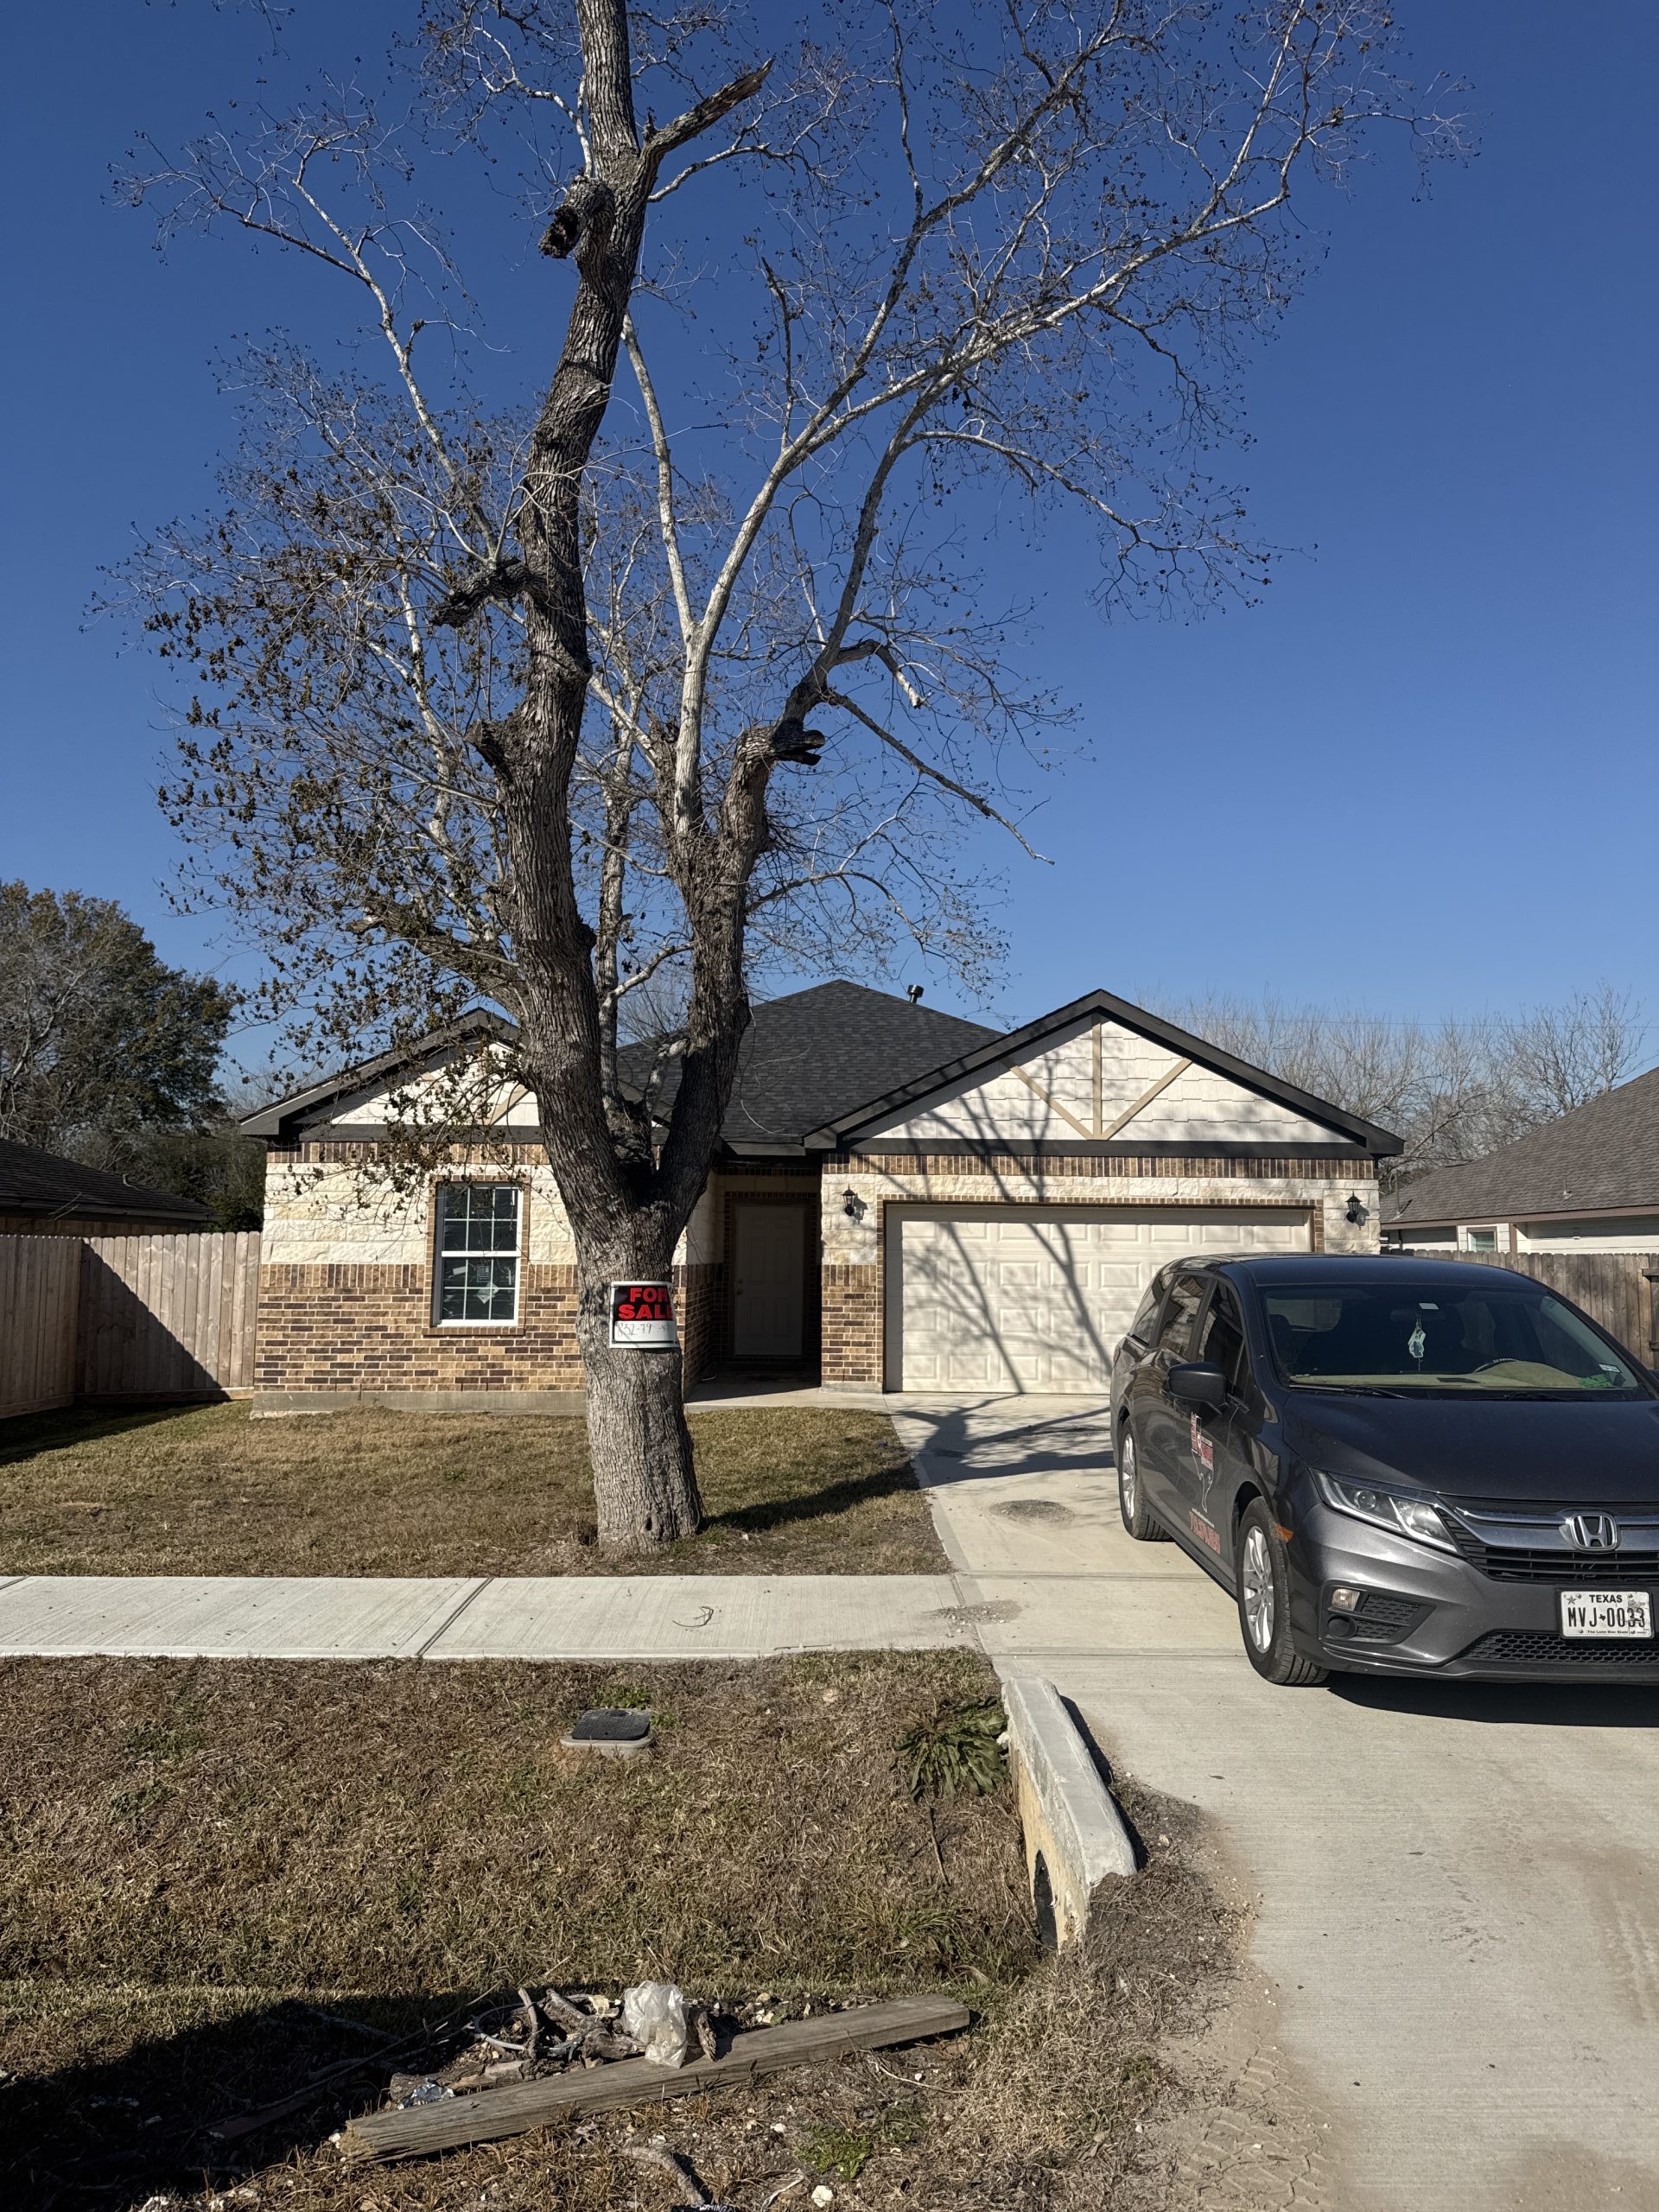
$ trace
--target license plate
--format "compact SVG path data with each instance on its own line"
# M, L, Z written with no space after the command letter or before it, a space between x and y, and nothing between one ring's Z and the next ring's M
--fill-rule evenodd
M1653 1635L1650 1592L1633 1591L1577 1591L1560 1594L1561 1633L1567 1638L1650 1638Z

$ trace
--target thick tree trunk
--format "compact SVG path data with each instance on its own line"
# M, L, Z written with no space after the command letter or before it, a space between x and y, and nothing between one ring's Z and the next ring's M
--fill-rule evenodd
M601 1549L611 1554L643 1553L696 1533L702 1516L691 1440L683 1410L682 1355L679 1351L611 1346L609 1340L609 1292L613 1281L668 1281L671 1270L657 1236L628 1224L612 1246L579 1259L578 1335L585 1375L588 1427Z

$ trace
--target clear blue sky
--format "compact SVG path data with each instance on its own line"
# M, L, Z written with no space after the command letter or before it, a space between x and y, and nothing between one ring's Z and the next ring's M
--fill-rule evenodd
M1329 214L1329 252L1278 338L1249 368L1248 480L1258 532L1292 551L1262 607L1188 623L1099 622L1072 545L1007 551L1045 610L1031 660L1080 703L1096 758L1053 791L1033 830L1057 865L1014 870L1001 918L1014 945L1000 1009L1024 1018L1096 983L1128 994L1227 991L1359 1004L1396 1016L1513 1007L1606 978L1637 989L1659 1020L1659 752L1656 729L1656 282L1649 102L1659 73L1659 13L1648 0L1605 0L1587 17L1541 0L1402 0L1416 60L1469 78L1481 155L1418 199L1410 174L1382 168ZM100 564L121 556L134 528L206 503L216 452L234 430L213 365L240 330L327 330L320 295L226 238L153 252L149 219L109 204L106 171L142 125L175 143L258 73L263 39L253 10L89 0L73 12L21 11L8 35L10 343L3 359L7 452L0 874L118 898L177 962L219 965L208 926L172 916L161 891L176 855L153 798L164 727L155 664L82 620ZM384 0L300 0L285 42L303 64L346 70L410 12Z

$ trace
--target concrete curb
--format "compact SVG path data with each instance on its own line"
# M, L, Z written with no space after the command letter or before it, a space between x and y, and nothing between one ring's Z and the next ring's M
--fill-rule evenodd
M1094 1895L1107 1878L1131 1877L1137 1869L1133 1841L1115 1801L1101 1779L1090 1751L1052 1682L1042 1677L1015 1675L1003 1679L1003 1701L1008 1721L1009 1747L1034 1902L1044 1938L1059 1947L1075 1941L1085 1929Z

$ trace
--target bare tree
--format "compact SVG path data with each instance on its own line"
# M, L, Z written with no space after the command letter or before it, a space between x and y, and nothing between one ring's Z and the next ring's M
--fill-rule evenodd
M1449 1018L1437 1024L1390 1020L1349 1008L1290 1007L1269 995L1255 1001L1213 995L1166 1005L1170 1016L1243 1058L1402 1135L1407 1147L1384 1171L1396 1183L1430 1167L1475 1159L1614 1087L1644 1065L1648 1027L1632 994L1605 985L1507 1017Z
M553 181L543 251L574 269L560 342L514 421L476 404L464 381L474 315L435 223L411 197L419 145L352 88L237 142L219 130L180 157L147 150L130 188L162 207L165 228L224 221L302 256L350 289L387 363L385 384L335 379L273 347L253 364L255 416L218 518L158 537L137 568L153 623L200 686L171 804L218 889L277 957L276 995L354 1035L398 1029L480 995L507 1009L574 1236L601 1542L626 1549L688 1533L701 1510L674 1365L608 1348L608 1281L663 1275L709 1172L747 1019L750 968L771 944L831 963L904 933L970 967L984 952L971 881L950 871L951 824L993 821L1024 842L1006 747L1036 744L1047 708L1008 676L1005 611L976 601L974 487L1092 517L1103 546L1102 594L1249 593L1263 575L1235 492L1199 473L1205 448L1225 430L1243 340L1275 318L1295 289L1306 234L1292 194L1343 178L1371 124L1396 122L1437 153L1458 133L1393 72L1389 10L1373 0L1260 0L1232 11L1185 0L907 0L815 9L781 60L714 7L630 15L620 0L439 0L428 25L429 127L482 149L523 119ZM671 1109L622 1085L614 1048L620 1006L671 967L685 983ZM694 208L729 178L716 276L697 268Z
M1520 1100L1527 1124L1566 1113L1617 1086L1643 1066L1649 1029L1633 994L1605 982L1592 990L1580 991L1559 1005L1535 1007L1520 1017L1497 1024L1497 1039L1510 1093Z

